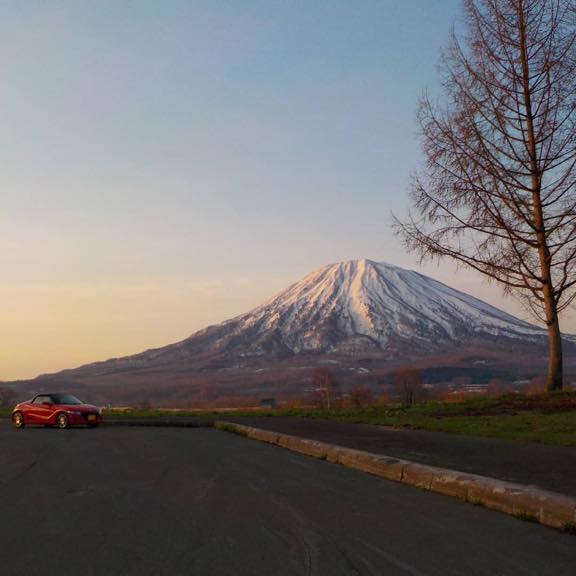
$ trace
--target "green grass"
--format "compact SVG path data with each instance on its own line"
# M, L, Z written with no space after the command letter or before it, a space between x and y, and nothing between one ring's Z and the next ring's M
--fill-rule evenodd
M109 412L105 416L115 418L154 418L202 416L223 419L230 416L273 417L280 416L301 417L389 426L399 428L418 429L476 436L482 436L568 446L576 446L576 396L573 392L564 394L533 396L512 395L496 398L483 398L458 402L428 402L412 406L386 405L354 409L321 410L317 409L236 410L232 412L194 411L135 410L126 412Z
M329 410L279 410L272 412L253 412L248 415L289 416L302 417L389 426L400 428L418 429L476 436L482 436L568 446L576 446L576 409L570 408L575 399L573 393L553 397L531 397L519 396L446 403L438 402L430 402L408 407L402 406L375 406L362 409Z
M375 418L366 418L361 417L354 420L399 427L429 430L468 435L493 437L551 444L576 446L576 412L570 413L548 414L533 413L529 414L482 416L463 416L443 417L439 418L420 414L407 414L403 416L398 416Z
M197 416L212 417L224 420L228 417L248 416L252 417L279 416L300 417L389 426L397 428L419 429L475 436L482 436L568 446L576 446L576 411L547 414L538 412L510 414L470 416L462 415L449 415L444 413L440 416L433 413L438 406L421 405L410 408L393 408L375 407L353 410L280 410L265 412L261 411L207 412L188 412L168 413L156 410L106 414L105 417L128 419Z

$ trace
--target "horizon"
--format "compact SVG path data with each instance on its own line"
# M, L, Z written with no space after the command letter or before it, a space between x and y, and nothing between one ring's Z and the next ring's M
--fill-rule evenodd
M460 0L402 2L369 0L360 5L341 0L314 3L222 2L171 0L160 4L147 0L134 4L67 0L55 6L25 3L0 6L5 51L0 52L5 84L2 131L4 200L0 217L3 234L0 351L0 381L13 381L151 349L184 339L204 327L246 313L324 263L360 257L416 270L525 320L523 309L475 273L447 263L418 266L415 256L405 253L390 227L390 214L407 212L410 175L422 162L416 127L417 99L426 90L434 93L440 88L435 66L450 29L459 16ZM562 322L563 332L576 333L576 315L573 308Z

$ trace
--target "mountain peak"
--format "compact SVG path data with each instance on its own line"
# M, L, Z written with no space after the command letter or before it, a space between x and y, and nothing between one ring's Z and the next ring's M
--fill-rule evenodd
M329 269L340 270L346 273L361 273L374 268L378 268L392 270L400 269L396 266L385 262L377 262L370 259L363 258L361 259L353 259L332 263L321 267L312 272L312 274Z
M238 348L240 342L248 348L248 353L261 354L275 352L301 353L305 352L356 353L362 351L379 351L395 355L408 347L418 347L424 351L450 343L461 343L463 339L504 337L509 338L541 338L542 330L475 298L451 288L431 278L390 264L377 262L367 259L359 259L330 264L314 271L258 308L225 324L228 329L234 327L222 340L221 344L228 352Z

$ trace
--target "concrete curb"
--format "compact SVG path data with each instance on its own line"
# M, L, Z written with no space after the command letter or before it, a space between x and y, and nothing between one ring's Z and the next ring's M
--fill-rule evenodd
M431 466L378 454L343 447L318 441L224 421L214 421L214 428L235 433L257 440L277 445L299 453L339 464L387 479L447 495L465 501L527 520L537 521L544 525L563 530L573 532L576 528L576 498L571 497L533 487L499 480L488 477Z

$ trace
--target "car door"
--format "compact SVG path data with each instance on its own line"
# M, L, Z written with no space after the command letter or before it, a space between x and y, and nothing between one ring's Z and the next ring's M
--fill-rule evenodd
M40 408L42 404L42 396L37 396L31 400L31 402L26 406L25 413L25 419L27 423L34 424L38 423Z
M44 396L43 401L39 407L39 423L44 424L50 424L55 411L54 400L49 396Z
M30 424L47 424L53 412L52 400L51 400L50 396L44 395L34 397L27 415L27 419Z

